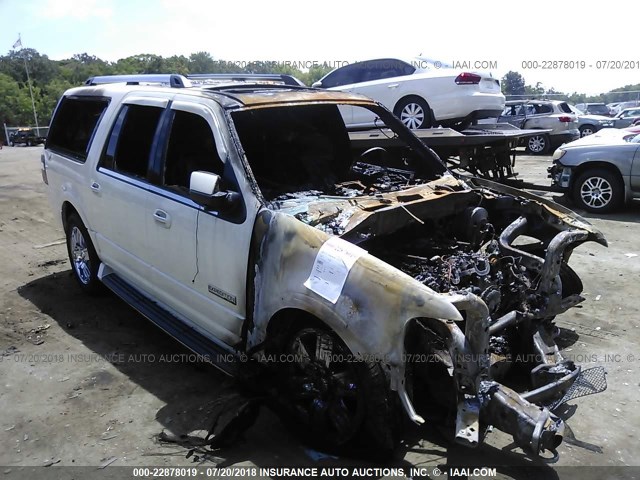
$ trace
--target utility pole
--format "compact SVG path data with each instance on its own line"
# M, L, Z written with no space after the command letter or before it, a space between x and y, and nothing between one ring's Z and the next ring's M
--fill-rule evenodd
M28 67L26 56L23 56L24 64L27 77L27 83L29 88L33 111L36 129L37 131L37 135L40 136L39 126L33 93ZM14 49L16 45L19 46L22 52L23 48L21 38L21 34L19 34L19 39L14 45Z

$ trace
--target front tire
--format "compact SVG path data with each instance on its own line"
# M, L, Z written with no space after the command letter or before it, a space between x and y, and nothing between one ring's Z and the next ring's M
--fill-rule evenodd
M87 230L79 216L75 213L71 213L67 219L66 226L67 248L73 275L84 292L92 294L99 292L101 285L97 275L100 262Z
M285 348L287 362L283 370L283 381L288 409L294 425L307 440L321 448L343 452L358 447L362 442L366 443L366 450L375 454L387 456L393 452L399 441L402 421L396 394L390 390L386 375L379 364L354 360L347 346L335 333L318 327L308 327L299 330L291 336Z
M544 155L549 151L550 147L550 140L548 135L544 134L539 134L531 136L526 139L526 149L529 154L536 155Z
M394 114L410 129L414 130L415 129L430 128L433 123L430 107L424 99L416 96L410 96L412 97L407 97L398 102L394 110Z
M619 207L624 198L624 187L619 177L612 172L604 169L595 169L585 171L578 176L573 187L573 201L580 207L592 213L607 213L612 211Z

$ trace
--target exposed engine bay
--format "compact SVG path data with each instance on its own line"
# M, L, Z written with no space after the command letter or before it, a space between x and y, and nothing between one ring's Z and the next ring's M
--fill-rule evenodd
M358 299L349 298L348 315L370 313L353 325L354 330L369 321L377 309L358 308L378 295L401 310L426 293L455 306L457 321L430 314L428 302L423 301L423 316L410 316L403 332L407 362L389 361L390 381L411 421L424 423L418 397L422 386L432 400L455 413L455 440L469 446L478 446L490 424L511 434L518 445L537 455L548 450L554 452L562 439L564 424L551 410L567 399L606 389L603 370L584 372L572 362L564 359L555 341L558 331L552 319L583 301L581 280L568 264L573 249L588 240L607 245L601 233L569 210L532 194L479 179L464 182L452 176L440 162L426 160L430 152L415 137L398 135L381 127L371 135L348 131L333 105L312 105L295 117L292 108L239 112L234 117L251 170L269 211L291 217L328 235L353 244L386 264L362 267L394 277L394 286L359 276ZM370 343L396 350L395 338L375 337ZM593 387L576 394L571 388L586 378ZM397 285L413 293L416 282L423 291L404 295ZM333 307L336 315L344 315L343 307ZM401 319L387 318L383 321L394 325ZM398 269L409 277L395 278ZM249 128L256 121L264 128ZM345 331L351 328L347 317Z
M526 295L531 289L536 279L521 265L519 258L501 254L495 228L488 220L488 212L482 207L468 207L464 215L425 222L397 232L383 241L372 239L368 245L370 252L406 273L433 290L440 293L465 290L477 295L486 303L492 316L501 314L516 307L523 309L527 300Z

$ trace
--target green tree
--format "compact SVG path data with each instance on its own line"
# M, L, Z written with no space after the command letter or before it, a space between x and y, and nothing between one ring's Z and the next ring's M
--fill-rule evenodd
M128 57L119 60L113 66L113 74L143 74L164 73L164 61L163 57L152 54L140 54Z
M108 75L112 73L112 69L110 64L96 57L85 53L73 55L72 59L67 59L59 61L60 74L58 78L61 78L75 85L83 84L87 78L102 75Z
M164 60L165 73L175 73L185 75L190 73L190 62L188 58L182 55L178 56L175 55Z
M40 55L35 49L25 48L18 51L12 50L5 56L0 57L0 72L10 76L22 85L26 85L27 81L27 74L25 68L25 59L29 72L30 78L34 85L45 85L58 75L58 65L55 61L51 61L46 55Z
M33 123L33 118L31 102L28 91L20 87L17 81L8 75L0 72L0 123L5 123L9 126L25 125L29 125ZM4 133L1 134L2 138L4 138Z
M299 78L301 80L307 85L311 85L315 82L319 80L332 70L332 68L325 64L312 67L307 72L303 72Z
M212 57L208 52L201 51L191 54L189 58L189 71L194 74L201 73L211 73L215 71L216 63Z
M527 85L525 87L525 95L539 96L545 93L545 89L542 83L538 81L534 87Z
M517 72L513 71L509 71L503 76L501 84L502 88L502 93L505 95L525 95L525 80L522 75Z

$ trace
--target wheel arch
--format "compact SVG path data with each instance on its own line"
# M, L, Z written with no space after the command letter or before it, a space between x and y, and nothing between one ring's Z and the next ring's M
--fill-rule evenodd
M66 199L62 202L61 211L61 217L63 229L66 235L67 229L68 219L70 215L74 214L78 215L78 216L87 230L90 238L97 252L99 253L94 236L94 233L91 228L85 216L80 209L78 209L70 200Z
M399 106L404 102L411 99L416 99L425 102L428 108L430 116L430 123L429 128L438 123L435 113L431 104L428 99L421 95L416 93L406 93L397 100L393 107L392 112L395 115L399 117Z
M61 210L61 216L63 228L66 233L67 229L68 220L69 216L74 213L78 215L84 224L85 222L82 216L79 212L71 202L67 200L65 200L62 205Z
M266 336L265 340L267 344L275 342L277 347L277 342L285 337L294 333L300 328L309 327L314 327L327 329L336 334L354 354L354 347L357 351L358 347L351 342L342 333L340 326L334 322L324 320L317 315L307 310L297 307L283 307L272 315L269 319L266 328Z
M604 161L590 161L581 164L574 168L569 187L570 189L574 188L576 180L580 175L586 171L594 169L603 169L613 173L622 184L626 195L627 187L621 172L616 166L608 162Z
M418 99L425 102L429 107L431 111L432 109L429 100L422 96L418 94L414 93L406 93L400 97L395 103L393 107L393 113L396 113L400 104L404 103L403 102L413 98Z

